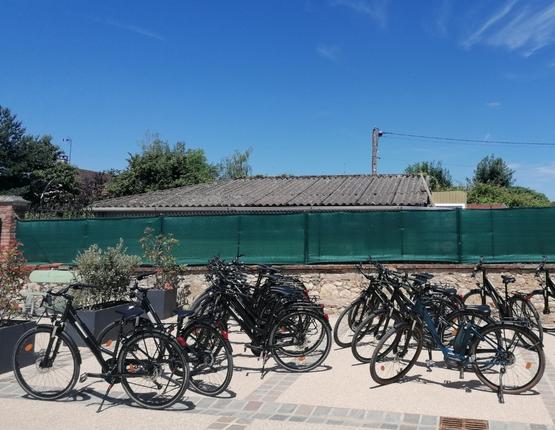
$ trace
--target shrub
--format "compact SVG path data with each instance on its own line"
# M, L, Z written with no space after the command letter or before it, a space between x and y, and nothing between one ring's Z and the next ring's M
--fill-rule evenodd
M468 203L477 203L481 204L498 203L503 203L512 208L517 207L545 207L550 206L551 202L544 194L535 191L524 187L501 187L489 184L476 184L468 191Z
M140 257L127 254L127 250L124 246L124 242L121 238L118 243L113 247L109 247L102 249L95 244L79 254L76 259L77 267L82 282L98 286L98 289L87 289L82 291L78 298L79 304L91 307L98 307L100 303L117 302L123 300L127 297L127 290L133 274L135 270L140 263Z
M172 289L177 287L179 276L183 271L183 267L178 265L173 254L173 250L180 242L171 234L161 234L155 235L153 228L147 227L144 232L143 236L139 241L143 250L146 260L158 269L156 275L154 287L160 289Z
M9 320L20 313L20 301L21 299L20 292L24 285L26 276L24 266L26 262L22 254L17 245L0 249L0 326L7 324Z

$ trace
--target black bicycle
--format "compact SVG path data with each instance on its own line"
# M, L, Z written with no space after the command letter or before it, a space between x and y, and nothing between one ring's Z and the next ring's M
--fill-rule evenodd
M555 284L551 277L549 269L546 266L547 258L545 256L535 272L535 277L540 278L541 274L544 273L544 279L540 281L541 289L535 290L525 296L529 300L537 299L536 302L539 309L539 314L543 330L550 333L555 333Z
M89 377L103 378L109 385L99 410L114 384L121 383L128 396L141 406L152 409L161 409L169 407L181 399L189 383L189 366L185 355L176 340L162 331L151 327L138 327L125 336L123 332L125 320L142 314L134 308L120 311L122 317L116 339L116 355L105 360L101 345L79 317L73 305L73 297L67 291L97 287L78 283L70 285L57 292L50 290L45 295L43 303L49 309L53 310L51 314L51 324L41 324L23 334L16 344L13 355L13 368L16 379L25 392L34 398L44 400L55 400L68 395L79 379L82 383ZM75 343L66 330L68 325L73 327L101 366L101 373L85 373L79 378L81 355ZM55 301L62 301L61 310L56 310Z
M500 294L488 278L486 266L483 263L483 257L475 267L471 275L475 277L478 272L482 272L482 284L478 283L478 288L473 289L463 296L464 305L488 305L492 310L494 318L503 319L512 319L530 328L541 341L543 340L543 330L540 317L536 309L530 302L525 293L515 293L509 296L508 291L508 285L517 281L514 277L506 275L501 275L504 286L504 297Z
M176 310L177 323L163 323L150 302L148 295L150 288L140 288L137 282L153 274L156 272L146 272L136 277L133 285L130 289L130 298L135 300L133 304L135 309L144 311L139 317L131 316L124 321L123 334L127 335L131 334L139 327L155 327L175 337L187 357L190 367L190 383L193 390L207 396L215 396L222 393L230 384L233 373L233 362L232 349L228 339L228 334L221 323L210 315L196 316L193 311ZM121 323L116 321L104 328L99 334L97 338L103 352L111 357L118 354L113 340Z

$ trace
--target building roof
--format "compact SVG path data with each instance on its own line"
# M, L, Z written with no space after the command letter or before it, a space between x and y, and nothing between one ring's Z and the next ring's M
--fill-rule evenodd
M432 199L434 204L467 204L467 191L455 190L457 191L448 191L432 192Z
M228 208L254 209L258 208L275 209L279 208L295 211L318 207L327 208L338 207L378 207L427 206L431 203L430 193L425 179L419 175L336 175L332 176L305 176L253 177L187 186L129 196L108 199L95 202L91 209L96 212L113 212L124 209L149 209L161 212L167 212L209 208L222 210Z

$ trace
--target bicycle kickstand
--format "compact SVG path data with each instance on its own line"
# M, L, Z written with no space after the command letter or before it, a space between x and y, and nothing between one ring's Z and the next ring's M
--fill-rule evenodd
M264 379L263 378L265 375L265 367L266 363L268 360L269 359L267 351L263 351L262 354L262 366L260 379Z
M432 372L432 367L434 364L434 362L432 358L432 352L431 348L428 348L428 359L425 364L426 364L427 372Z
M503 386L503 376L505 373L506 372L505 367L501 367L500 372L499 381L499 385L497 394L499 402L499 403L503 404L504 403Z
M110 383L106 392L96 412L98 413L101 412L102 408L103 405L110 392L114 385L114 383Z

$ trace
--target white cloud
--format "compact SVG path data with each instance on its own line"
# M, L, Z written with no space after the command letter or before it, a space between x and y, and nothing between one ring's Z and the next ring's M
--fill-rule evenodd
M125 24L112 20L106 20L106 23L112 26L150 38L162 41L166 39L163 36L159 34L138 26Z
M340 48L336 45L332 45L320 44L316 49L317 54L321 57L327 60L333 61L333 62L337 61L338 57L340 53Z
M329 4L332 6L341 6L349 8L358 13L366 15L372 18L383 28L387 25L387 10L388 0L329 0Z
M537 166L535 169L536 172L543 176L554 177L555 177L555 162L551 162L551 163L544 165Z
M493 108L500 107L502 103L498 101L490 101L485 103L487 107Z
M464 47L469 48L476 44L483 44L494 47L500 47L519 52L525 56L530 56L538 50L555 42L555 1L551 1L546 5L534 8L530 2L519 3L515 0L511 0L498 9L467 37L461 42Z

